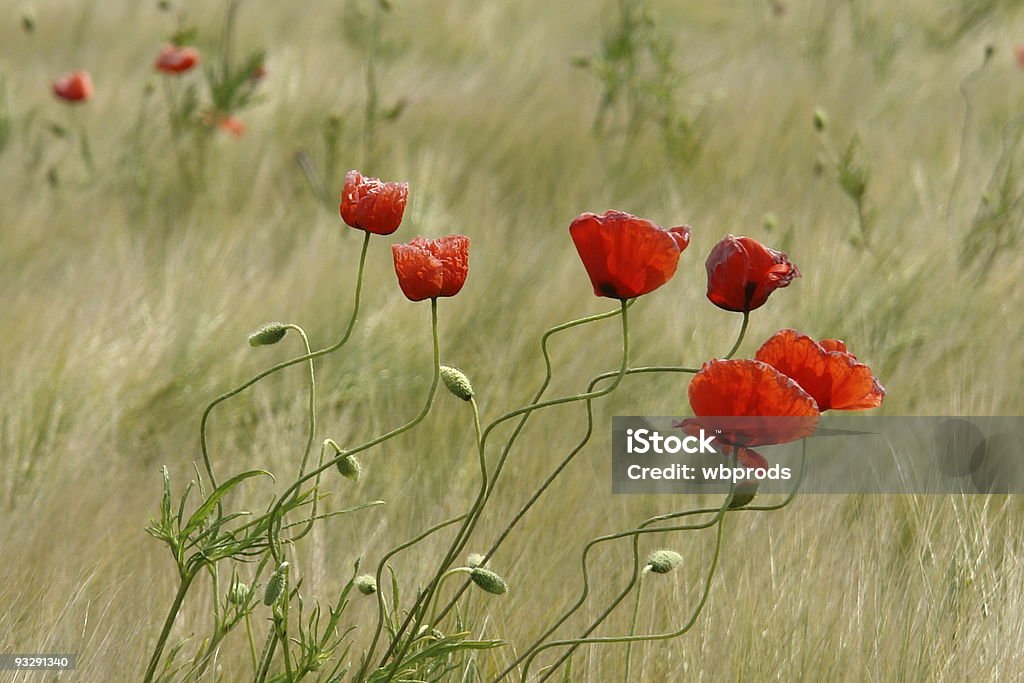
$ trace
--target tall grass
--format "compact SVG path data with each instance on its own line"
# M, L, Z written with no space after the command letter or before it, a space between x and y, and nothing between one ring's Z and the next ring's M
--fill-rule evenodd
M985 216L981 197L1000 170L1004 126L1023 110L1024 75L1009 56L1024 19L1016 3L991 1L981 16L946 21L926 2L787 3L778 17L767 3L650 2L686 76L682 100L702 115L700 157L692 164L672 164L657 133L636 133L627 152L591 134L600 86L570 64L574 54L595 52L609 27L605 3L437 1L399 2L387 18L391 51L374 74L381 99L408 102L400 118L374 130L373 160L364 159L365 53L346 41L338 3L246 0L238 16L235 43L269 50L265 100L249 113L246 137L212 139L203 187L182 184L159 97L144 95L168 20L155 3L35 1L32 35L10 16L0 26L6 143L0 150L0 378L0 502L7 512L0 536L0 652L78 652L77 681L134 678L141 672L174 589L164 551L142 531L148 514L156 512L162 463L179 483L193 477L199 414L203 403L297 348L249 349L245 334L267 319L300 321L316 345L333 339L345 323L360 239L318 200L294 159L296 150L319 150L326 120L339 116L338 165L411 182L410 206L400 236L465 231L474 244L467 288L444 306L440 329L448 362L470 371L485 418L529 397L543 375L535 338L551 324L602 310L569 243L566 226L579 211L621 208L666 224L691 223L695 236L672 283L634 305L630 319L636 363L685 363L724 353L739 323L703 300L703 256L723 233L749 234L786 250L805 275L753 316L742 356L780 326L845 338L887 386L886 414L1021 414L1022 261L1013 235L980 271L960 256ZM730 517L716 588L695 630L682 640L633 648L632 670L639 680L1012 680L1023 675L1021 504L1015 497L805 496L783 511ZM475 624L477 636L505 639L508 647L479 655L469 681L495 674L578 592L578 549L584 540L696 502L664 496L611 496L608 478L609 416L685 411L685 379L624 379L621 390L597 404L596 438L495 556L513 589ZM459 413L437 410L420 429L366 455L367 477L336 487L327 509L379 498L389 503L317 530L302 559L313 594L326 604L348 578L356 556L371 558L424 526L465 510L476 491L473 437ZM398 292L385 243L373 243L368 259L365 313L348 352L318 367L322 423L339 442L381 432L414 415L431 380L427 313ZM305 376L301 365L247 394L214 417L215 448L232 470L292 467L303 441ZM582 405L534 416L474 537L481 549L577 439L585 425ZM871 251L850 243L859 216L833 175L814 172L822 144L811 123L816 105L827 109L837 141L857 136L870 175ZM714 538L706 533L671 545L685 555L681 570L645 585L638 631L664 630L679 622L696 599ZM587 377L617 367L618 329L613 321L556 341L553 395L580 391ZM78 113L89 133L96 174L84 167L74 145L50 131L67 114L48 93L49 78L75 66L92 70L98 96ZM625 645L580 650L572 664L573 680L611 680L621 675ZM616 590L632 570L626 543L602 548L592 566L598 596ZM234 681L249 657L244 637L226 640L210 675ZM216 43L221 7L186 2L202 48ZM970 87L971 112L963 146L961 79L977 67L988 44L997 52ZM407 588L428 580L427 571L409 559L397 567ZM188 609L173 636L199 633L200 603ZM623 605L600 633L624 633L632 615ZM370 601L358 605L364 639L376 615ZM597 600L567 630L577 632L604 603ZM448 540L440 536L420 552L441 554ZM656 535L641 542L642 552L671 542ZM958 173L957 204L944 206Z

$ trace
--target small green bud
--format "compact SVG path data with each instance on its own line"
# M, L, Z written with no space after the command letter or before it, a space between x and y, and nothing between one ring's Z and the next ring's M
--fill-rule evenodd
M339 460L336 466L341 475L353 481L358 481L362 471L362 465L354 455L347 455Z
M749 504L755 497L758 489L758 485L756 481L748 481L737 484L730 497L728 503L728 509L737 509L742 508Z
M455 368L448 366L440 366L440 375L445 385L451 393L463 400L468 401L473 398L474 392L468 377L461 371Z
M778 216L773 212L768 212L764 214L762 219L763 223L763 227L766 232L772 232L778 227Z
M365 574L359 576L354 579L354 585L359 592L364 595L374 595L377 591L377 584L374 576L369 574Z
M277 602L283 592L289 567L289 563L286 561L281 563L278 567L272 574L266 586L263 601L264 605L270 606Z
M467 567L474 568L481 567L484 565L485 557L483 554L477 553L472 553L467 556Z
M229 602L236 605L243 605L248 602L250 595L250 588L243 582L234 582L230 588L227 597Z
M270 345L278 343L285 335L287 331L287 327L282 323L276 322L271 322L263 325L248 336L249 345L255 347L265 345Z
M21 19L22 30L27 34L31 34L34 33L36 25L34 16L31 9L25 9L22 14Z
M826 111L820 107L816 107L813 114L813 124L816 131L820 133L826 129L828 122L828 116Z
M480 567L473 567L470 575L473 582L479 587L485 591L492 594L499 595L506 593L508 589L506 582L497 574L490 570Z
M649 556L646 567L653 573L662 574L667 574L682 564L683 560L682 556L678 553L672 550L662 549L654 552Z

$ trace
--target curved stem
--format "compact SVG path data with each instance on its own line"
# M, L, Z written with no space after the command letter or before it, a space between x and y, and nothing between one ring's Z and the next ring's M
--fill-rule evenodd
M732 358L734 356L743 340L748 327L749 319L749 311L744 311L740 331L734 344L728 353L724 358L727 360Z
M287 500L301 488L302 484L316 477L326 470L335 466L343 458L358 454L405 432L419 424L427 415L432 405L440 375L440 355L438 329L437 300L431 299L431 323L433 347L433 376L426 402L418 415L408 422L357 447L340 454L299 478L288 487L267 513L268 523L268 540L271 552L275 560L280 560L279 540L277 537L281 520L277 518L281 508Z
M213 489L218 486L209 453L207 441L207 425L211 413L218 405L240 393L266 377L293 365L329 354L341 348L349 339L354 328L359 312L365 264L371 233L367 232L363 242L359 261L352 313L345 331L342 336L336 343L324 348L277 364L262 372L235 388L214 399L204 410L200 424L200 443L205 466Z
M632 637L636 634L643 585L643 580L647 572L642 572L638 581L630 628L628 635ZM633 642L631 640L626 649L624 673L623 682L630 683L630 668Z

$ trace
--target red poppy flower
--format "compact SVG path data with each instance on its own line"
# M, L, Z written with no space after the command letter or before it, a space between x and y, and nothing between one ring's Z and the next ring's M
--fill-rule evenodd
M62 76L55 81L52 86L53 92L59 98L72 103L85 102L93 96L93 86L91 78L88 72L83 70L78 70Z
M416 238L407 244L392 245L395 270L402 290L406 297L412 301L455 296L464 285L468 272L469 238L463 235L451 235L435 239Z
M680 254L689 245L691 229L688 225L666 230L647 220L620 211L608 211L602 216L585 212L570 224L570 233L580 257L593 285L595 295L619 299L630 299L653 291L667 282L675 274Z
M198 64L200 60L199 52L194 48L170 44L164 46L159 53L154 65L157 70L169 74L180 74L188 71Z
M729 235L714 246L707 259L708 288L707 297L712 303L726 310L740 312L749 312L762 306L774 290L788 286L793 279L800 276L798 269L790 262L785 254L764 246L752 238Z
M688 392L692 410L696 417L674 424L691 434L700 428L718 433L718 438L725 443L738 446L753 446L785 443L814 434L819 418L819 409L813 398L794 381L771 366L756 360L714 360L705 363L691 381Z
M1014 49L1014 54L1017 64L1020 68L1024 69L1024 44L1017 44Z
M222 117L218 120L218 128L236 137L241 137L245 134L247 127L244 121L238 117L233 115Z
M820 410L860 410L879 407L885 395L885 390L875 377L868 366L860 362L846 350L845 342L828 338L817 343L809 336L787 328L777 333L762 345L755 355L756 359L770 365L795 381L816 400Z
M340 214L346 224L353 228L380 235L387 235L396 231L402 220L408 197L408 183L384 182L378 179L362 176L358 171L352 170L347 173L340 206Z

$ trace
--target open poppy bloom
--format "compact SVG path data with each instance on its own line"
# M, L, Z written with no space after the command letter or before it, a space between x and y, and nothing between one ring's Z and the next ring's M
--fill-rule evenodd
M726 310L738 312L749 312L762 306L774 290L788 286L793 279L800 276L798 269L790 262L785 254L769 248L751 238L729 235L714 246L706 261L708 280L707 298L713 303Z
M346 224L353 228L380 235L387 235L396 231L402 220L408 197L408 183L384 182L375 178L365 177L355 170L351 170L346 175L340 207L340 214Z
M886 392L876 378L870 368L847 351L845 343L839 340L827 339L817 342L809 336L790 329L778 332L762 345L755 355L756 359L769 365L791 378L813 397L822 411L831 409L844 410L859 410L875 408L881 404Z
M82 70L78 70L62 76L52 84L53 93L59 98L72 103L84 102L91 98L93 93L93 86L89 72Z
M791 379L766 363L755 360L713 360L705 363L692 379L688 389L690 403L695 417L673 424L693 435L702 428L708 432L715 432L718 439L729 445L746 447L787 443L813 434L819 421L820 411L813 397Z
M463 235L451 235L435 239L416 238L407 244L392 245L395 270L402 290L406 297L412 301L455 296L464 285L468 272L469 238Z
M162 48L155 62L155 69L168 74L180 74L188 71L199 63L199 52L194 48L169 44Z
M680 254L689 245L691 230L689 226L676 227L666 230L647 220L620 211L607 211L603 216L585 212L570 224L570 234L593 286L595 295L623 300L633 298L653 291L667 282L675 274Z

